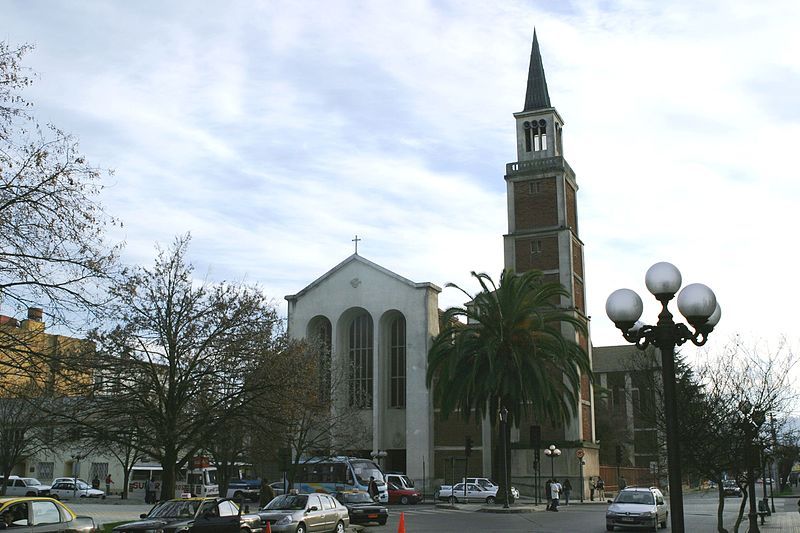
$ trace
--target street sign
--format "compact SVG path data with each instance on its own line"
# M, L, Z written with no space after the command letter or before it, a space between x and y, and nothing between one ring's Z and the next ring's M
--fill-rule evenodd
M584 457L585 453L583 449L579 449L577 450L576 451L576 457L580 459Z

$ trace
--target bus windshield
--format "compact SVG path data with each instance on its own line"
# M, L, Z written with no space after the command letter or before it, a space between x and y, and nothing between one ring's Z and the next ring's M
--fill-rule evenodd
M374 462L366 459L362 459L358 460L354 460L350 462L359 483L366 486L369 482L370 477L374 477L377 482L383 482L384 480L382 472Z

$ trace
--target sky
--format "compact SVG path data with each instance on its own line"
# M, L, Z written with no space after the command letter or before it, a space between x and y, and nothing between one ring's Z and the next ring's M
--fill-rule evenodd
M513 112L522 111L533 29L537 31L552 104L564 119L564 154L577 175L580 237L585 244L587 303L594 345L625 343L604 313L605 297L619 287L635 289L646 302L644 321L656 321L656 303L644 287L644 273L653 262L670 261L680 269L685 283L704 282L716 292L723 317L709 344L724 342L734 334L775 344L780 337L797 342L796 309L800 291L792 276L799 254L796 242L800 184L795 156L800 147L800 3L793 1L502 1L340 1L138 2L9 0L3 3L3 40L36 45L24 62L39 75L27 94L37 117L75 134L91 163L113 170L102 196L106 210L125 224L110 237L127 242L122 259L131 264L152 265L156 242L166 247L178 234L193 234L189 255L200 276L259 284L285 313L285 295L295 293L353 253L353 236L360 237L358 254L416 282L431 282L444 288L439 301L442 308L463 303L464 298L448 281L476 291L470 270L499 275L503 265L502 235L507 232L505 164L517 160Z

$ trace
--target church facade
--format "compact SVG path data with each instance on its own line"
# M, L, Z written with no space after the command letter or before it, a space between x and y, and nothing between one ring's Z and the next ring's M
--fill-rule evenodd
M357 403L370 437L363 441L362 453L384 456L382 466L388 471L403 471L428 489L442 481L461 477L466 470L471 475L492 476L492 428L487 420L468 423L455 416L443 421L437 415L432 396L425 383L428 349L439 328L438 296L440 289L435 284L411 281L361 257L357 252L296 294L287 296L289 334L294 338L317 338L329 347L334 364L349 367L350 382L347 392L350 404ZM508 232L504 237L504 267L520 272L533 269L542 270L547 280L560 282L569 291L559 304L586 321L583 244L578 235L577 178L564 157L562 137L563 119L550 102L537 37L534 33L524 109L514 115L517 138L517 161L507 164L505 174L508 208ZM555 443L563 452L553 466L557 477L569 476L577 489L581 472L584 479L599 472L591 383L589 377L583 375L574 417L558 428L531 418L512 430L512 481L519 486L539 486L538 475L551 472L549 463L543 471L543 448ZM570 335L591 355L591 344L586 336L565 330ZM467 440L473 452L469 459L464 455Z

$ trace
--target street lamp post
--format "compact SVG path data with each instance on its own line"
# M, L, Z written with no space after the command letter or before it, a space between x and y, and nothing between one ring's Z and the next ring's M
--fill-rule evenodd
M503 508L509 508L509 491L508 470L509 470L507 462L508 457L507 448L508 444L507 441L506 428L508 416L508 410L504 407L502 407L499 413L501 424L501 429L503 445L503 459L502 463L504 472L505 484L505 495Z
M764 422L765 418L765 412L757 409L753 409L752 405L748 400L744 400L739 403L739 409L743 416L742 425L745 435L745 466L747 473L748 481L749 503L749 533L759 533L758 520L755 493L755 472L753 468L753 453L755 446L755 440L758 434L759 429Z
M551 460L551 481L554 477L554 461L555 457L561 456L561 450L556 447L556 446L551 444L547 450L546 448L544 452Z
M662 305L656 326L646 325L639 322L643 309L643 302L637 293L629 289L618 289L609 296L606 303L606 314L622 332L624 338L642 350L653 344L661 351L665 409L669 486L672 533L684 533L684 521L676 397L674 354L675 347L689 341L698 346L705 344L708 335L720 320L721 311L713 291L706 286L698 283L686 285L677 297L678 309L695 331L691 331L684 323L675 323L668 307L669 301L673 299L681 286L682 280L679 270L671 263L659 262L649 268L645 277L646 287Z

